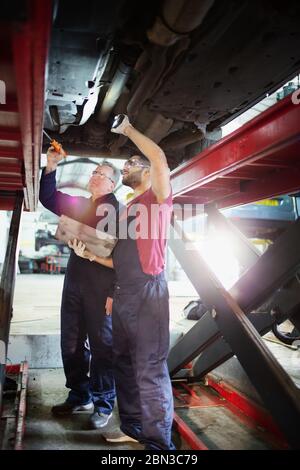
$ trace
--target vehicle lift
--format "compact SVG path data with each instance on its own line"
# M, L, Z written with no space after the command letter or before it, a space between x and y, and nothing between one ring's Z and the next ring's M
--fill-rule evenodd
M227 221L218 210L286 194L292 194L300 190L300 105L295 105L289 96L248 123L179 167L172 172L172 184L175 204L203 204L213 224L227 228L243 248L242 264L247 270L230 290L226 291L207 265L198 250L192 249L175 214L171 230L182 237L170 239L170 246L202 300L212 307L170 351L168 363L174 386L175 410L175 426L190 448L202 450L209 448L180 416L180 409L190 407L194 413L208 406L227 407L240 420L255 428L263 429L269 433L269 441L275 447L300 449L300 393L295 384L266 347L261 336L271 329L274 322L282 322L288 318L300 331L300 298L297 274L300 262L300 221L296 221L261 257L240 232ZM7 374L21 374L17 391L19 416L13 447L21 450L24 423L27 364L10 368L6 364L6 358L13 299L18 234L23 204L27 210L35 210L38 199L39 160L41 152L46 62L51 24L51 1L30 0L24 4L27 11L20 14L19 22L7 21L0 29L0 38L9 46L0 50L0 68L7 74L2 78L7 85L5 103L0 106L0 210L13 210L0 290L0 399L2 443L9 423L14 419L3 403L3 388ZM265 404L262 407L223 382L214 380L211 371L235 355Z
M17 248L21 216L24 204L26 210L35 211L38 202L40 159L42 144L42 128L44 108L45 75L52 19L52 0L18 2L18 10L12 12L13 18L6 18L0 25L0 41L5 46L0 49L1 90L3 95L0 101L0 210L13 211L0 285L0 449L21 449L24 430L26 392L28 373L28 363L7 366L7 352L12 309L17 259ZM16 384L16 390L7 386L7 382ZM15 396L12 402L13 392Z
M264 199L297 192L300 186L299 156L300 150L300 105L294 105L290 95L283 100L171 173L175 204L196 204L203 203L210 222L218 228L229 231L242 255L241 263L247 270L230 290L226 291L204 260L197 248L193 247L185 234L175 211L169 245L203 302L211 308L171 350L167 361L172 379L186 380L181 385L187 393L181 398L196 407L204 406L201 402L208 392L192 385L203 379L222 396L229 400L237 413L242 411L243 415L253 419L275 437L281 436L280 448L300 449L300 439L298 427L300 416L300 391L263 342L261 336L271 330L273 324L288 319L299 329L300 325L300 292L297 274L300 263L300 220L296 221L261 257L253 245L217 209L254 202ZM235 355L263 401L265 410L226 385L214 382L209 373ZM191 430L186 427L180 418L175 417L178 429L194 449L202 449L206 447ZM185 368L196 357L191 370Z

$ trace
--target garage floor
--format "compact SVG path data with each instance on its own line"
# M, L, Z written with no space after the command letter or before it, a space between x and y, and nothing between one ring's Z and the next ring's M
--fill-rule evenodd
M18 274L16 281L13 310L13 315L10 332L12 334L60 334L60 306L64 277L63 275L31 274ZM171 321L177 322L182 316L182 311L185 305L192 299L197 297L193 288L187 281L169 282L171 314Z
M62 369L30 369L28 395L28 403L24 449L76 449L98 450L111 448L101 438L100 430L89 430L88 425L88 416L77 414L70 417L59 418L51 416L51 408L54 404L64 401L67 393L64 376ZM14 314L11 326L11 335L60 335L60 305L63 280L63 275L19 275L17 278L14 305ZM265 449L271 447L262 441L257 433L246 428L231 417L225 409L218 409L213 407L209 409L191 410L179 409L178 413L210 449ZM174 342L183 331L190 328L195 323L184 319L182 313L184 307L191 299L195 298L195 293L189 285L181 282L170 283L171 328L174 333ZM300 349L280 345L271 333L266 337L266 343L285 370L289 372L297 386L300 387ZM103 430L115 431L119 427L117 412ZM143 448L138 444L132 444L128 443L111 447L119 450ZM175 436L177 448L183 449L187 447Z
M65 400L67 394L63 369L30 369L27 399L26 427L24 439L24 450L46 449L53 450L106 450L110 448L101 438L101 433L97 430L90 430L88 426L88 414L77 414L70 417L58 418L51 415L51 407L55 404ZM10 331L10 335L51 335L60 334L60 306L64 275L23 274L17 276L14 300L14 312ZM177 284L170 286L172 301L172 316L175 326L181 317L183 308L194 295L193 289L183 285L179 288ZM104 430L114 431L118 429L119 425L117 410ZM113 449L121 450L130 449L142 449L142 445L128 443L120 445L111 445ZM175 436L178 448L183 448L181 443ZM172 292L176 292L176 297L172 296Z
M143 446L135 443L113 444L106 444L101 437L101 431L117 431L119 427L117 408L114 412L113 416L106 427L101 430L89 430L88 414L75 414L69 417L54 417L51 413L51 408L54 404L64 401L66 394L64 386L64 375L62 369L34 369L30 371L27 400L26 424L23 445L24 450L122 450L142 450ZM217 404L213 403L205 407L189 409L176 407L176 412L205 445L211 450L261 450L278 448L272 441L268 442L263 431L240 413L241 420L223 405ZM173 440L178 450L189 449L188 445L184 443L178 434L173 433ZM214 395L212 391L212 400L214 400Z
M65 379L62 369L40 369L30 371L28 389L27 412L25 433L24 440L24 450L104 450L110 449L123 450L138 450L143 448L140 444L128 443L120 445L113 444L109 445L102 440L100 430L90 430L88 424L88 414L75 414L69 417L54 417L51 413L51 408L53 405L63 401L66 397L66 390L64 386ZM120 427L116 411L108 424L102 431L115 431Z
M248 427L237 419L230 411L223 407L214 407L212 408L203 408L185 409L177 410L178 414L203 443L211 450L271 450L275 449L262 438L262 433Z

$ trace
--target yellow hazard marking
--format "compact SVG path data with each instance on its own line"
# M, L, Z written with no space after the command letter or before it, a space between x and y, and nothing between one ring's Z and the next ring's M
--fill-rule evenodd
M258 205L262 205L272 207L276 207L280 206L280 204L279 200L273 199L265 199L267 200L263 200L256 203Z

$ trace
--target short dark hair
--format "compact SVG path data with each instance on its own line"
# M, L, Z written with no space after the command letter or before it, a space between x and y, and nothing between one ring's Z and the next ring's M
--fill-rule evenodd
M143 155L133 155L138 158L142 164L146 166L151 167L151 163L148 158Z

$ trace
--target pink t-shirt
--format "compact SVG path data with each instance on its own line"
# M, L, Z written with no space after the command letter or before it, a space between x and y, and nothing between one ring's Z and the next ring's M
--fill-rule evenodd
M160 274L164 270L165 264L165 252L172 211L172 192L170 188L170 194L163 203L158 203L152 188L149 188L148 190L136 198L128 205L127 212L129 215L134 213L137 214L135 227L136 233L136 239L137 249L142 270L145 274L156 275Z

